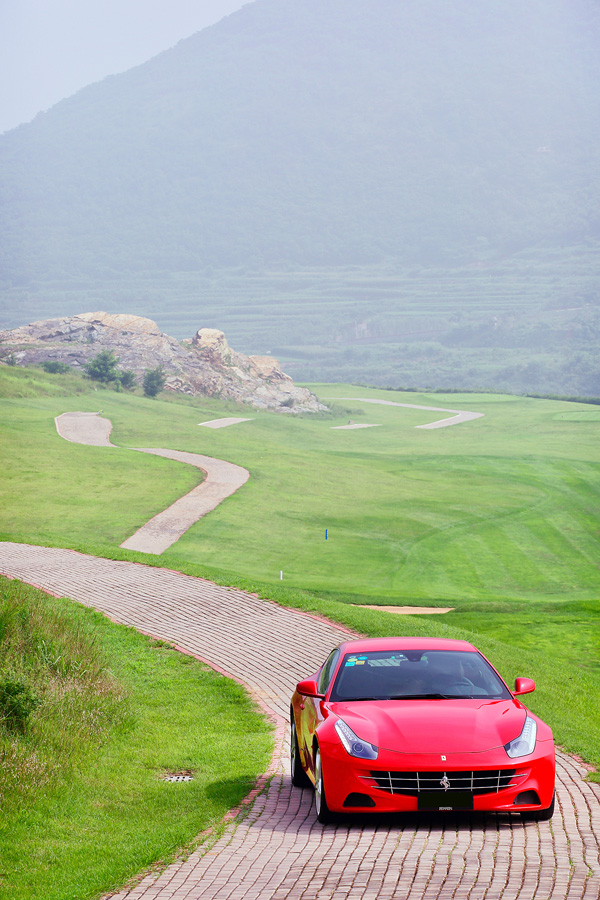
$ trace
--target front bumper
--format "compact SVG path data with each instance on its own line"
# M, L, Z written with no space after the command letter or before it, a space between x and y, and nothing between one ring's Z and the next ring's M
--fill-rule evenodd
M326 798L330 810L340 812L384 812L417 811L424 802L423 796L426 792L432 800L434 792L439 798L431 808L441 810L450 808L459 791L468 795L474 811L520 812L548 809L553 801L555 779L555 758L553 740L537 742L534 753L520 759L510 759L502 747L479 753L448 754L444 760L439 754L404 754L380 749L377 760L362 760L350 756L339 742L320 742Z

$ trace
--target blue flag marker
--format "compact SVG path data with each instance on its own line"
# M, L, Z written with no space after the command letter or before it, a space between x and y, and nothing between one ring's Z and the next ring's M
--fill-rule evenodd
M325 539L328 540L328 529L326 529L325 532Z

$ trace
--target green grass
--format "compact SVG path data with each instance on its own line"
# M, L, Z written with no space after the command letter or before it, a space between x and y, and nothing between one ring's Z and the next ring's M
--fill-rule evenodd
M447 620L480 631L485 616L485 632L529 648L555 641L573 612L573 625L555 649L566 658L594 667L600 661L592 625L600 590L598 509L600 502L597 424L584 404L494 395L397 393L342 385L314 386L323 397L365 397L483 412L485 417L463 425L431 431L414 428L444 415L422 410L379 406L338 399L331 416L295 418L249 410L253 421L218 431L199 428L198 423L233 410L215 400L149 399L106 391L63 396L0 400L0 458L5 472L0 533L10 539L113 552L138 526L198 482L196 469L130 451L69 445L56 435L53 418L62 411L101 409L113 423L112 441L122 446L162 446L214 455L248 467L252 477L242 489L188 531L160 560L174 568L199 564L218 577L219 572L276 586L282 570L285 585L352 602L455 606ZM353 431L331 430L350 418L382 427ZM537 627L513 628L525 617ZM54 384L52 377L40 372L36 379Z
M600 767L600 644L599 499L598 422L593 410L581 404L497 395L396 393L342 385L314 386L322 397L336 397L331 415L297 418L247 410L253 421L218 431L199 428L197 423L241 410L217 400L160 397L156 400L92 389L81 380L0 369L0 461L3 473L1 538L70 547L99 555L163 566L254 591L283 604L320 613L368 635L413 634L467 638L486 653L509 683L520 674L535 678L538 688L527 704L553 726L558 744ZM160 858L165 859L240 796L266 758L265 734L256 723L244 738L251 755L241 762L235 738L250 720L239 689L128 630L116 628L88 611L55 601L101 630L115 678L124 685L135 728L116 724L109 740L100 746L91 769L82 764L66 790L44 789L34 803L13 810L1 837L12 842L9 858L16 869L32 858L48 885L43 897L93 896L93 884L116 884ZM113 422L112 440L121 447L158 446L194 451L228 460L249 468L251 480L160 557L120 550L118 545L142 523L198 482L196 470L124 449L84 447L66 443L56 435L53 418L62 412L99 409ZM447 429L424 431L413 427L441 417L439 413L358 403L343 397L365 397L483 412L485 418ZM358 608L359 603L454 606L446 616L409 617ZM165 786L155 778L163 767L196 767L203 777L189 786ZM206 720L197 721L196 697L206 692L228 724L222 735ZM355 431L332 431L350 418L382 427ZM19 893L4 883L7 898L29 898L23 874ZM114 844L132 849L126 860L109 850ZM70 832L80 835L61 857ZM183 804L173 816L163 804ZM208 731L188 733L189 722ZM33 382L32 394L16 395Z
M200 470L164 459L129 451L117 451L111 448L92 448L67 442L57 435L53 416L76 408L88 411L98 410L109 393L103 390L100 402L97 393L88 391L85 395L69 398L27 400L1 399L0 457L7 464L2 477L2 530L8 530L16 539L42 543L57 539L57 516L61 518L60 539L71 543L94 536L97 541L117 544L147 521L158 508L165 508L203 480Z
M271 742L268 726L239 686L211 671L198 662L68 600L59 600L17 583L0 578L1 673L31 686L41 702L31 715L25 731L0 725L0 792L2 807L0 822L0 897L8 900L90 898L114 889L141 871L169 859L209 826L218 826L225 812L242 798L268 761ZM194 781L170 785L159 778L163 773L182 771L194 772Z

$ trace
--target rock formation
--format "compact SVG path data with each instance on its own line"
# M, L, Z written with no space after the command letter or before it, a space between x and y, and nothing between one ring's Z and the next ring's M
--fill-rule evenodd
M37 322L8 331L0 332L0 362L11 358L20 366L53 361L65 363L79 371L102 350L112 350L119 361L119 369L133 371L140 382L146 370L162 365L167 376L165 389L194 396L200 395L215 396L250 404L257 408L277 410L288 413L315 412L326 409L310 391L296 386L288 375L282 372L277 361L270 357L246 356L230 348L223 332L213 329L200 329L191 340L180 342L161 332L153 320L131 315L95 312Z

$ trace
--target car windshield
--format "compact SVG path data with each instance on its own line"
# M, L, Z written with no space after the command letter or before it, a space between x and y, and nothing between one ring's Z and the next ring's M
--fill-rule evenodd
M453 699L476 698L509 699L511 695L502 681L483 657L476 651L433 650L405 651L396 650L346 654L337 674L330 697L330 701L339 701L381 699Z

